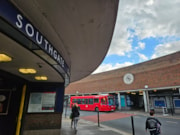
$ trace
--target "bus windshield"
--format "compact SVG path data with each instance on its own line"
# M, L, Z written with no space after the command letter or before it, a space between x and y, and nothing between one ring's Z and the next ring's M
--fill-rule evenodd
M108 105L115 105L114 98L111 96L109 96L108 99Z

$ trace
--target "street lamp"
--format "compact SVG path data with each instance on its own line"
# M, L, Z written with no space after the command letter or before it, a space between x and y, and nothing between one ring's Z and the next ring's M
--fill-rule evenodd
M78 95L78 93L80 92L76 91L76 95Z
M147 89L148 87L148 85L145 85L144 88Z

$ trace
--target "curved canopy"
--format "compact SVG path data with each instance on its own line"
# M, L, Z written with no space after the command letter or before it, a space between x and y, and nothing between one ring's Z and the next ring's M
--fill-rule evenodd
M70 82L72 82L83 78L92 73L99 65L102 61L106 54L110 45L115 25L118 7L118 0L63 0L45 0L47 1L41 0L26 1L22 0L14 0L11 1L36 28L46 37L62 56L69 67L70 71ZM49 67L43 72L51 72ZM36 58L34 58L32 62L37 63ZM62 81L61 79L57 79L58 81ZM45 65L45 63L42 64Z

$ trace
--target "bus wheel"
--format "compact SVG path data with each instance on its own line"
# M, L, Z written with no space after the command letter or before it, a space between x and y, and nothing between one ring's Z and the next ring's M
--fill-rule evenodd
M97 113L99 111L98 107L96 107L95 110Z

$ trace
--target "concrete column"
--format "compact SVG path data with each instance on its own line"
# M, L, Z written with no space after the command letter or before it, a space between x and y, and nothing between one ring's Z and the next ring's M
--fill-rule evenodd
M121 110L121 100L120 93L118 93L118 109Z
M149 96L148 91L143 91L144 107L146 113L147 111L148 113L149 107Z

